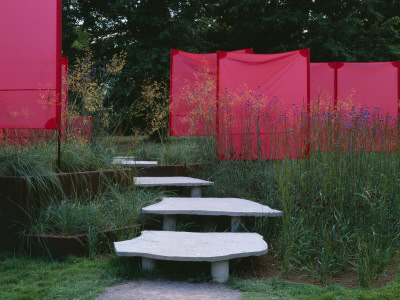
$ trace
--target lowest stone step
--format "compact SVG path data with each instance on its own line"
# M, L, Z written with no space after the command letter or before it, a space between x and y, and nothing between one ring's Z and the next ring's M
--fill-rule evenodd
M172 176L174 177L134 177L134 184L138 186L145 187L161 187L163 186L168 187L177 186L175 187L181 186L192 187L191 192L191 197L201 197L201 186L209 186L214 183L209 181L188 177Z
M156 260L208 262L211 262L211 273L214 281L221 282L225 282L229 277L229 259L251 256L258 256L267 253L268 249L268 245L258 233L234 233L230 232L218 233L204 233L161 231L143 231L141 235L134 239L113 243L118 256L138 256L142 257L142 268L148 270L152 270L155 268Z
M191 215L218 216L231 216L231 230L236 231L240 223L240 217L245 216L249 216L262 217L260 216L277 217L282 216L282 212L278 210L272 209L268 206L249 200L236 198L201 198L195 197L187 198L179 197L181 198L167 197L168 198L163 198L161 202L142 208L142 213L147 214L159 214L164 215L163 226L163 230L176 230L176 215L180 214Z

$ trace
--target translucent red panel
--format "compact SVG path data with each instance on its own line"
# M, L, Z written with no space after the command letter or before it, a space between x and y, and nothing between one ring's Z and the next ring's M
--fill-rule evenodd
M312 111L319 106L324 106L320 108L326 109L326 106L333 108L334 104L335 88L335 72L334 63L310 63L310 100Z
M307 130L308 122L306 116L309 104L309 50L300 50L278 54L243 54L223 52L218 52L218 115L219 153L221 158L228 159L259 159L298 158L303 156L307 150L306 144L308 139Z
M213 108L216 104L217 59L217 53L199 54L190 53L173 49L171 52L170 97L170 136L188 136L192 135L196 136L209 135L215 131L215 112ZM243 50L233 51L240 53L252 53L252 49L245 49Z
M0 91L0 128L35 128L56 129L56 94L55 90L22 90L4 91Z
M397 127L395 121L398 117L399 101L399 79L398 62L370 62L368 63L337 63L337 91L338 97L337 104L338 110L341 114L345 114L345 117L340 125L340 130L347 133L344 140L349 136L358 142L343 148L356 150L379 151L390 151L397 150Z
M62 57L61 61L62 65L62 74L61 78L62 82L61 97L61 109L62 113L66 112L68 109L68 57Z
M395 121L398 115L399 84L399 77L398 62L372 62L368 63L311 63L311 99L312 107L311 132L313 143L313 150L366 150L391 151L396 149L396 139L397 135ZM335 105L333 110L333 102Z
M0 135L4 143L10 144L14 144L27 145L32 144L38 141L48 141L55 138L55 134L56 134L54 129L27 129L5 128L0 130ZM62 63L62 87L61 102L61 106L63 117L62 135L65 135L66 121L66 112L68 108L68 57L63 57L61 61ZM42 91L42 93L49 92L47 91ZM12 111L11 114L12 117Z
M310 134L312 139L311 148L312 151L326 151L332 148L332 138L327 136L327 134L331 135L330 131L325 127L330 127L324 121L326 118L325 113L334 113L335 105L335 74L336 70L335 67L336 63L310 63L310 93L311 117L311 130Z
M370 112L377 110L392 117L396 118L398 114L399 81L398 76L398 62L370 62L368 63L338 63L337 74L338 104L342 106L347 103L348 106L363 107L370 110Z
M0 128L55 128L56 108L55 92L56 88L57 66L58 6L58 1L50 0L15 0L11 1L0 1L0 112Z
M72 140L76 142L87 143L85 142L90 142L92 133L93 116L76 116L78 117L73 117L69 118L67 127L66 128L66 132L67 132L65 137L70 141Z

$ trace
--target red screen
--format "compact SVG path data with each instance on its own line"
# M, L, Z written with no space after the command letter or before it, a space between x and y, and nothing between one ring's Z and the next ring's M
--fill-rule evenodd
M369 108L371 111L378 110L395 118L398 116L398 71L397 62L372 62L367 63L338 63L337 77L338 79L338 103L346 103L350 106Z
M170 136L206 136L215 133L215 116L216 94L217 68L217 53L199 54L190 53L172 49L171 54L170 105ZM235 51L241 53L252 53L252 49L246 49Z
M220 52L218 58L218 118L219 152L221 159L267 159L298 158L305 154L308 135L308 125L306 117L309 103L309 50L300 50L278 54L244 54Z
M0 1L0 124L0 128L37 128L56 129L56 97L57 57L57 35L58 23L57 1L51 0L14 0L12 1Z

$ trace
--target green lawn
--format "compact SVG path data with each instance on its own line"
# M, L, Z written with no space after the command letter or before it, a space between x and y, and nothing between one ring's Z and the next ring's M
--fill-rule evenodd
M62 262L51 261L39 258L34 259L24 256L0 251L0 300L12 299L94 299L105 291L105 287L124 281L127 277L134 278L132 269L137 269L134 264L127 263L126 259L122 261L123 265L118 263L118 259L107 257L85 258L71 257ZM244 280L233 277L228 284L232 287L243 291L243 300L268 299L400 299L400 273L393 284L377 289L350 289L333 285L324 287L305 284L296 284L277 279L269 282L258 280ZM155 274L156 277L169 278L169 276ZM150 278L141 274L141 278Z
M38 258L34 259L24 256L0 252L0 299L90 299L94 299L100 294L105 291L105 287L114 284L120 280L116 275L114 268L110 267L110 260L106 258L86 259L88 258L70 258L63 262L54 262Z
M396 280L391 284L381 288L368 290L360 288L356 289L350 289L339 286L330 285L325 287L321 287L313 285L291 283L281 280L276 279L268 282L260 280L242 280L234 278L230 280L229 285L234 288L239 289L243 292L242 300L275 299L358 299L400 299L400 274L398 274Z

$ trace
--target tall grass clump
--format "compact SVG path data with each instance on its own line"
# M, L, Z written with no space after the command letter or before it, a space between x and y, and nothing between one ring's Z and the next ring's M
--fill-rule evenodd
M59 172L75 172L100 170L110 168L115 168L112 164L112 159L114 155L114 149L100 143L94 145L70 142L63 143L61 146L61 155L60 168L58 168L57 157L57 145L52 142L45 143L39 143L33 144L28 147L4 144L0 149L0 176L24 176L28 181L40 178L48 177L49 178Z
M126 61L126 53L122 51L109 59L105 58L95 60L92 53L88 52L82 57L77 59L68 75L69 105L67 118L72 119L81 116L89 116L93 118L93 122L92 126L93 132L94 142L97 142L97 139L107 134L113 124L109 121L116 119L116 114L110 100L112 87L121 79L122 70ZM133 80L128 80L128 84L133 84Z
M28 248L32 242L36 242L36 235L48 235L73 236L83 234L87 234L89 238L89 249L91 253L98 253L104 249L104 246L111 247L108 238L105 236L106 232L113 232L114 239L121 239L132 238L138 235L144 221L141 212L141 207L152 204L161 199L162 195L159 191L138 189L134 187L119 187L110 185L106 191L96 196L89 194L85 195L64 197L63 199L55 198L50 199L42 203L37 209L35 213L31 215L29 221L25 226L24 231ZM45 244L40 245L45 248Z
M51 146L47 146L39 143L30 146L30 148L3 144L0 149L0 176L19 176L23 177L27 180L28 185L31 189L48 193L51 192L51 186L55 186L58 184L58 180L55 175L56 171L56 149L54 144Z
M116 167L112 164L114 155L114 148L109 147L105 144L100 143L96 143L92 145L88 144L64 143L61 148L61 158L60 171L65 172L78 172L96 170L111 169Z
M216 153L215 142L213 142L213 137L172 137L165 141L161 147L159 143L148 140L142 141L139 143L133 145L132 148L126 155L132 155L141 160L156 160L162 165L190 164L191 163L209 163L215 161L216 157Z
M305 105L301 106L293 105L289 107L276 97L269 99L259 92L247 90L236 92L225 90L218 100L218 125L214 133L220 163L209 167L202 176L214 181L216 185L208 190L208 195L223 197L240 197L260 202L283 211L283 217L272 223L272 229L266 230L265 221L260 221L258 229L269 239L274 238L275 250L280 259L283 275L306 275L319 279L323 284L330 278L344 272L356 272L361 286L368 286L391 263L399 248L400 226L400 205L397 200L400 190L400 161L397 116L386 115L379 106L369 107L354 103L347 99L334 106L321 103L310 109Z
M161 196L159 192L148 190L140 190L133 187L110 187L107 191L95 197L88 195L80 197L67 197L61 200L57 199L51 199L47 203L40 207L38 214L32 218L27 228L30 233L37 234L49 234L72 235L94 231L101 231L114 229L124 227L141 226L140 222L142 217L140 212L142 207L159 200Z

